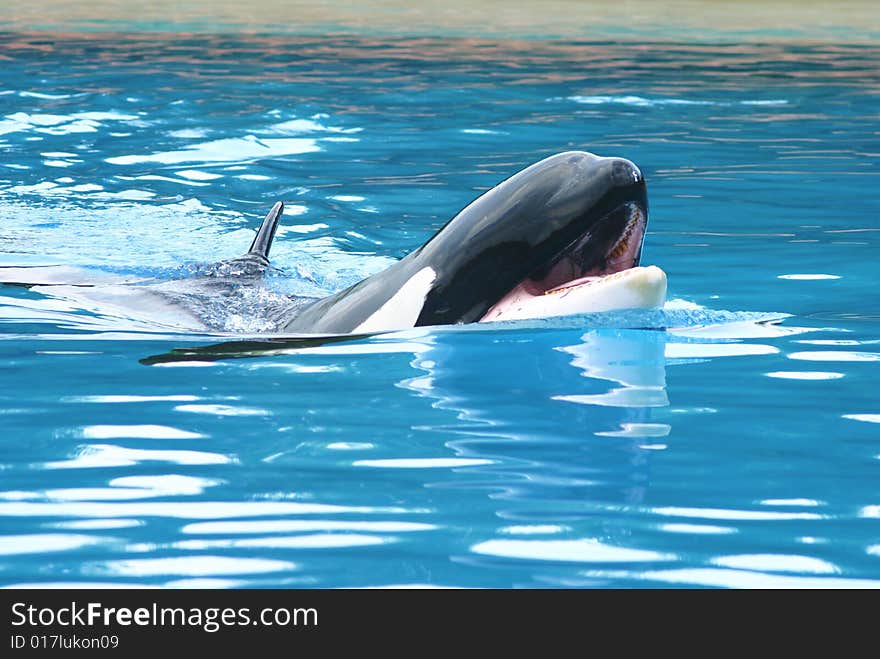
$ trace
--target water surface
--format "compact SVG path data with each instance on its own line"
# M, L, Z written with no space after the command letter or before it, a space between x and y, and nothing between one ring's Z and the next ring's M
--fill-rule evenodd
M877 379L880 307L874 291L878 237L878 47L814 41L731 43L265 35L238 35L18 32L0 34L0 265L67 265L167 280L245 250L265 211L280 198L288 207L272 253L281 285L322 294L384 267L423 242L463 205L516 170L557 151L579 149L633 159L647 176L651 215L643 262L661 265L670 277L669 323L648 325L591 318L520 326L426 329L316 347L285 345L247 355L197 351L224 338L178 334L18 287L0 288L0 583L247 587L428 585L465 587L880 586ZM787 317L774 326L747 311ZM238 329L254 331L243 313Z

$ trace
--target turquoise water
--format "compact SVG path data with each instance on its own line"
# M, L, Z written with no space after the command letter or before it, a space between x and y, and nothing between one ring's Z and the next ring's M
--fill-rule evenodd
M581 317L559 322L419 330L311 347L291 343L223 346L225 337L176 332L129 314L19 287L0 287L0 584L252 587L452 586L457 587L880 586L880 406L876 389L880 350L880 299L877 295L880 51L875 47L802 43L736 45L435 39L0 34L0 265L63 265L168 280L244 251L272 201L288 205L273 251L273 286L302 293L328 293L384 267L417 246L474 197L529 163L561 150L581 149L633 159L647 176L651 215L642 263L661 265L669 276L669 304L654 316ZM259 299L229 317L229 332L258 333Z

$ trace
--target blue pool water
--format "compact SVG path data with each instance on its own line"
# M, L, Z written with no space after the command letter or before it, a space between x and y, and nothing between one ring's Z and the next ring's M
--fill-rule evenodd
M105 309L9 285L0 290L0 584L251 587L451 586L456 587L880 586L880 298L877 294L880 48L812 43L703 44L338 37L0 33L0 265L61 265L167 280L244 251L270 204L282 198L288 207L273 250L275 285L299 292L328 293L384 267L420 244L474 197L524 166L557 151L580 149L632 159L647 175L651 213L643 263L661 265L669 276L669 305L648 325L623 315L482 328L428 328L310 348L287 343L269 351L215 348L224 337L178 333ZM253 334L259 301L229 320L228 331Z

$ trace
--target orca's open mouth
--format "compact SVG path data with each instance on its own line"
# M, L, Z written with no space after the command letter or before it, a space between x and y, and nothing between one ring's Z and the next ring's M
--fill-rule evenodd
M632 270L647 271L650 278L656 280L658 271L662 278L662 295L665 299L665 276L658 268L638 268L647 222L647 214L638 203L626 202L591 226L590 230L517 285L490 308L480 321L490 321L537 317L547 314L547 306L559 307L561 300L552 298L568 298L561 315L619 308L612 300L597 300L595 295L588 294L588 289L611 279L621 279L621 274Z

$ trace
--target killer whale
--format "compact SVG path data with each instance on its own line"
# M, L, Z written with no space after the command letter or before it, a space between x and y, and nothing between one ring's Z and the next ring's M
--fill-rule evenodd
M427 242L390 267L326 298L286 297L261 310L267 321L261 331L289 336L317 335L321 336L362 335L421 326L525 319L629 308L661 307L665 300L666 276L660 268L639 266L648 217L645 179L636 165L622 158L606 158L582 151L570 151L550 156L520 171L476 199L445 224ZM216 264L197 276L156 282L90 276L84 281L74 281L68 268L0 268L0 282L36 286L41 293L136 311L148 311L169 325L179 320L189 328L212 331L219 306L228 310L236 295L260 287L269 264L269 251L284 210L280 201L268 212L246 254Z
M587 152L569 151L545 158L500 183L463 209L422 246L386 270L307 307L284 324L282 331L343 334L422 326L520 319L618 309L662 306L666 292L666 276L658 267L639 268L648 215L646 180L636 165L622 158L604 158Z

